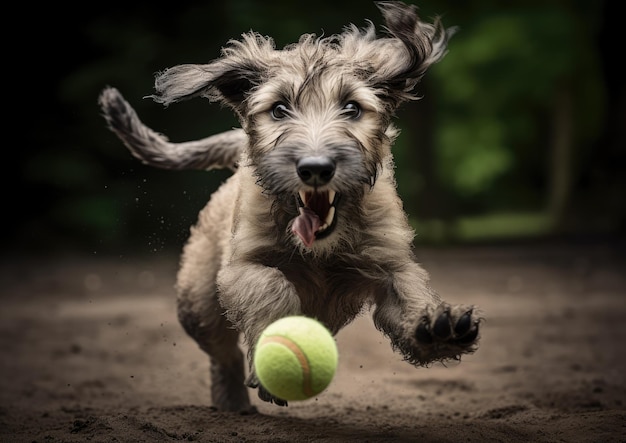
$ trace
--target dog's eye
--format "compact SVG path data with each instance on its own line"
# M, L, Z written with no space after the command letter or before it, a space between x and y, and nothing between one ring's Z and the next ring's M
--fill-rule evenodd
M281 120L287 118L289 114L289 110L288 107L283 103L279 102L275 104L274 104L271 110L271 115L274 120Z
M342 111L343 114L351 119L357 119L360 117L361 113L361 109L358 103L357 103L353 101L349 101L351 102L347 102Z

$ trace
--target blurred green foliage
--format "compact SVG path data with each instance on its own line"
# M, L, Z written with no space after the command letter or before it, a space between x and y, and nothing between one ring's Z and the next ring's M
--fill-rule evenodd
M556 235L623 235L626 217L624 168L624 72L615 59L616 3L588 0L543 2L427 1L418 4L425 20L441 14L445 25L461 27L450 43L448 56L429 71L417 90L424 98L399 110L397 124L403 130L394 151L398 161L398 185L418 234L415 241L445 243L494 238L522 238ZM373 2L231 0L227 2L178 2L161 9L148 2L110 3L100 9L74 9L61 5L41 6L26 27L36 45L16 49L23 70L17 81L15 115L33 116L15 141L17 164L7 185L19 184L20 198L13 200L7 248L38 251L79 250L94 253L128 254L181 248L190 226L213 190L228 176L227 172L169 172L146 167L132 157L117 138L107 130L96 103L99 92L106 84L118 87L148 125L175 141L194 140L239 125L227 110L198 99L165 108L142 98L151 93L154 73L181 63L203 63L217 57L227 41L251 29L274 37L279 47L297 40L302 33L333 34L350 22L362 26L368 18L380 27L381 18ZM558 139L569 140L563 152L553 156ZM567 125L555 125L555 115L570 115ZM553 192L557 175L565 192ZM558 114L563 106L572 107L569 112ZM552 207L566 208L564 215ZM554 206L554 195L563 200Z
M558 91L565 84L583 109L593 110L577 117L577 143L583 143L598 133L602 123L603 97L600 74L591 37L591 29L578 29L582 18L574 16L566 8L548 4L515 8L482 18L455 39L453 54L434 71L441 86L438 92L441 118L436 136L437 163L441 180L449 185L452 192L461 196L489 194L489 190L499 183L501 178L514 172L530 153L533 166L540 166L545 160L541 155L550 148L545 125L551 114Z

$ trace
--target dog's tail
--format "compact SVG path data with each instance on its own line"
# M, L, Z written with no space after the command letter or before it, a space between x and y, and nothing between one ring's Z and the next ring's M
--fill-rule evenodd
M232 170L236 169L241 153L248 142L247 134L241 129L235 129L195 141L179 143L172 143L164 135L157 133L142 123L134 110L117 89L108 86L101 93L98 101L109 127L124 143L133 155L148 165L164 169L177 170L203 170L228 168Z

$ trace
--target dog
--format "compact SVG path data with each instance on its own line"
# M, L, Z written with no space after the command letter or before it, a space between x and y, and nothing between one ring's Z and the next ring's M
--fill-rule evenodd
M341 34L323 37L305 33L298 42L277 50L272 39L251 31L228 43L220 57L206 64L182 64L156 74L154 101L166 105L200 96L231 108L242 127L196 141L175 143L144 125L116 88L106 86L98 100L107 125L142 163L172 170L230 168L234 173L214 192L198 217L183 250L176 282L178 318L183 328L209 356L212 406L225 411L254 411L247 388L257 388L259 399L285 407L288 402L267 392L255 376L253 360L256 341L266 326L279 318L297 314L316 318L335 334L366 310L372 312L374 324L390 341L393 350L414 366L426 366L433 362L457 359L478 349L480 317L474 305L449 305L430 287L428 274L415 258L414 233L397 192L391 148L399 132L391 122L400 104L417 98L414 89L429 67L444 57L453 28L444 28L439 18L428 24L420 19L415 6L393 1L376 3L385 21L385 34L379 37L371 21L365 27L347 26ZM246 356L239 345L241 333L248 348Z

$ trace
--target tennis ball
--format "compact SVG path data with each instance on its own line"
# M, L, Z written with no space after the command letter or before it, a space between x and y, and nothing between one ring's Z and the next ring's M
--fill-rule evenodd
M338 353L335 341L329 330L317 320L304 316L292 316L282 318L271 324L263 331L256 345L254 356L254 365L256 374L262 386L271 394L278 398L285 400L304 400L312 397L322 392L329 385L333 378L338 364Z

